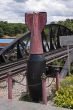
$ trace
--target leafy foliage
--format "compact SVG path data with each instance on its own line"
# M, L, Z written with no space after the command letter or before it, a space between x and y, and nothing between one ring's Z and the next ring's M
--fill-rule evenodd
M70 76L65 79L61 82L61 87L60 88L56 93L56 95L54 99L55 104L60 107L71 108L73 109L73 75L71 76Z
M6 22L0 21L0 28L3 30L4 34L4 35L15 36L15 35L25 33L27 30L27 28L25 24L19 23L9 23L5 21Z
M2 28L0 28L0 36L1 38L4 34L4 32Z
M55 60L55 61L51 63L51 65L55 65L62 66L64 65L64 60L62 59L58 60Z
M22 34L26 32L27 30L27 28L25 24L21 23L9 23L6 21L2 22L4 21L0 21L0 28L3 30L4 34L5 35L14 36L18 34ZM57 23L65 26L72 30L73 30L73 19L67 19L64 21L58 21ZM48 34L49 33L48 30L49 32L48 28L46 28L45 33ZM51 22L52 25L52 23L55 24L55 22Z
M60 24L67 27L68 28L72 30L73 30L73 19L67 19L64 21L58 21L58 24Z

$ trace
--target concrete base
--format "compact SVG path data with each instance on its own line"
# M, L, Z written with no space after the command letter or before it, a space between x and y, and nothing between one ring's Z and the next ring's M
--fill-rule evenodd
M27 102L19 101L14 101L10 100L0 99L0 110L70 110L72 109L68 109L56 107L52 107L48 105L44 105L40 104Z

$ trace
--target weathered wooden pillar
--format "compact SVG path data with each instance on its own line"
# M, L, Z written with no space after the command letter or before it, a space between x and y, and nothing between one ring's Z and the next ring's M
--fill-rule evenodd
M56 89L57 91L60 87L60 79L59 68L56 68Z
M42 98L43 104L47 104L47 97L46 84L46 76L43 72L41 79L42 79Z
M8 99L12 99L12 80L11 73L10 71L7 75L7 80L8 78L7 82L8 80Z

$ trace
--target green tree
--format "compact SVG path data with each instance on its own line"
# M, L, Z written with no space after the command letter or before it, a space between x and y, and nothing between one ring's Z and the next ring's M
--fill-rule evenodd
M27 28L25 24L19 23L9 23L6 21L2 22L4 21L0 21L0 26L3 30L4 31L4 35L14 36L18 34L22 34L26 32L27 30Z
M1 38L4 34L4 32L2 28L0 28L0 36Z
M68 28L72 30L73 30L73 19L67 19L64 21L58 21L58 24L60 24L67 27Z

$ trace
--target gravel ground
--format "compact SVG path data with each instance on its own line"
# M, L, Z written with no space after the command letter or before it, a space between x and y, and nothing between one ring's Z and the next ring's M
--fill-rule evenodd
M60 108L56 108L52 100L52 98L53 96L51 91L54 89L55 89L55 79L50 78L46 80L46 82L47 90L46 88L47 92L48 100L47 104L49 107L53 107L49 109L52 110L63 110L61 109L66 110L72 110L70 109ZM12 94L13 92L12 96L13 94L12 99L18 101L20 96L22 95L20 94L26 92L27 89L26 86L20 85L19 83L15 83L13 86ZM7 100L8 98L8 97L7 93L8 95L7 90L7 82L6 81L1 83L0 84L0 99ZM23 79L23 74L25 73L22 73L22 75L17 75L19 76L14 77L15 80L20 81ZM21 83L25 85L26 85L26 76L23 81ZM51 86L51 84L52 84L52 85ZM1 103L1 102L0 101L0 103ZM6 109L5 108L5 110L6 110ZM16 110L16 109L15 108L15 110ZM46 110L47 110L47 109L46 108Z
M21 83L24 85L20 85L19 83L15 83L13 86L12 92L12 96L13 100L19 100L19 98L21 95L21 93L26 92L27 92L27 90L26 86L22 86L25 85L26 85L26 76L22 82ZM53 105L53 102L51 100L53 96L51 91L52 89L53 87L54 89L55 84L55 80L51 78L47 79L46 82L47 90L46 88L47 92L47 95L49 100L48 103L49 104ZM8 97L7 86L7 82L6 81L1 83L0 84L0 98L7 99ZM13 78L18 81L19 81L19 82L23 79L23 72L22 74L15 77ZM52 86L50 86L51 84L52 82ZM3 88L3 86L4 86L4 87ZM5 88L5 86L6 86L6 87ZM49 86L49 87L48 88L48 86Z
M26 92L26 86L20 85L19 83L15 83L13 86L12 93L12 97L14 100L18 100L22 92ZM4 98L7 99L8 98L8 94L7 90L8 92L7 87L7 82L5 81L1 83L0 84L0 98ZM21 75L15 76L14 79L19 82L23 79L23 74ZM26 76L23 81L21 83L25 85L26 85Z

